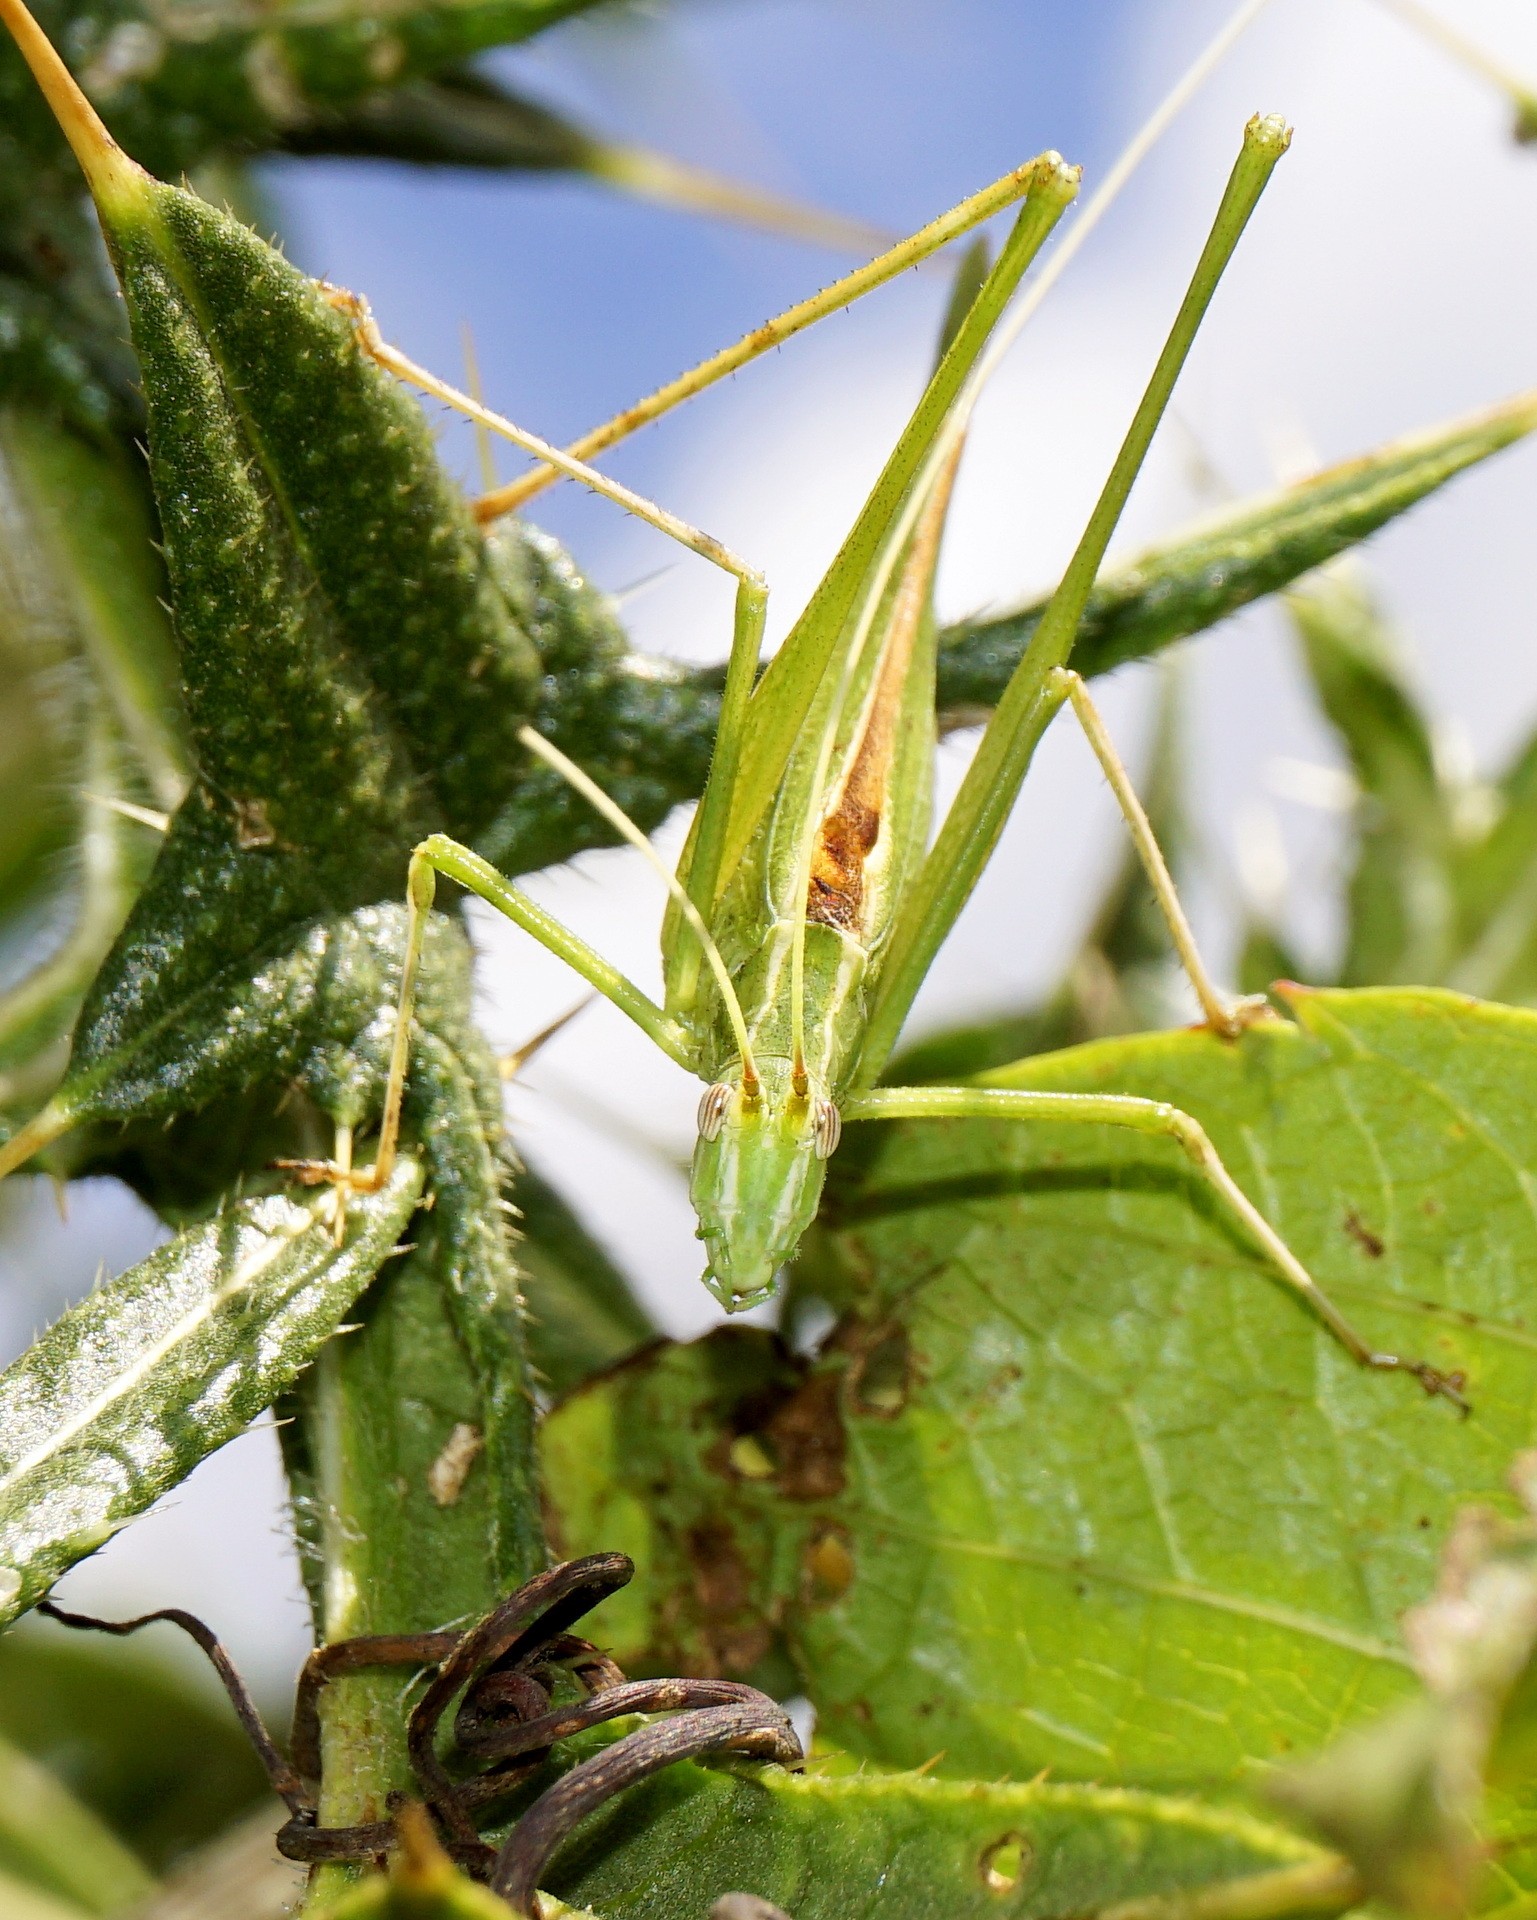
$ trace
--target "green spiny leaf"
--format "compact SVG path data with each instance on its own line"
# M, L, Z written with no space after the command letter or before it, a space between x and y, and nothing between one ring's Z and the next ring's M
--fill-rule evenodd
M842 1319L809 1368L757 1333L732 1333L641 1360L566 1402L546 1425L547 1474L563 1551L623 1548L644 1572L609 1608L618 1657L734 1673L751 1667L784 1632L830 1736L875 1760L912 1765L943 1749L956 1773L1035 1772L1163 1785L1229 1780L1314 1745L1410 1685L1396 1622L1432 1582L1436 1542L1462 1501L1500 1492L1504 1462L1532 1439L1533 1357L1527 1277L1537 1246L1525 1171L1537 1155L1525 1074L1537 1057L1537 1017L1430 992L1294 993L1298 1023L1257 1028L1233 1045L1188 1032L1101 1043L988 1076L989 1083L1147 1095L1192 1111L1302 1260L1373 1341L1467 1373L1468 1421L1390 1377L1363 1374L1209 1208L1174 1154L1098 1128L944 1122L870 1128L844 1142L821 1252L801 1265L797 1293L829 1300Z
M615 1920L704 1920L715 1897L740 1889L769 1899L800 1920L928 1920L1094 1913L1121 1900L1188 1889L1280 1866L1308 1866L1323 1859L1277 1829L1235 1813L1141 1793L1037 1782L1023 1785L869 1773L795 1776L772 1767L747 1773L680 1765L622 1796L590 1821L554 1860L545 1878L556 1895Z
M420 1193L421 1169L407 1160L381 1193L354 1201L343 1246L333 1244L329 1192L300 1205L278 1196L237 1205L168 1245L72 1310L0 1377L0 1617L9 1620L41 1598L62 1571L90 1552L246 1426L308 1363L396 1243Z

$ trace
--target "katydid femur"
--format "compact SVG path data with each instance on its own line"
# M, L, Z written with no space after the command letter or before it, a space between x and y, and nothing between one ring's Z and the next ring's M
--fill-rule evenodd
M1252 120L1192 283L1090 523L933 845L929 847L936 630L929 599L948 497L972 403L998 352L985 350L1023 275L1075 193L1078 175L1050 153L1009 179L1024 196L1012 234L959 324L857 524L786 642L756 683L766 595L761 578L722 546L426 373L384 342L361 301L334 296L355 317L360 345L387 368L667 531L736 576L737 612L714 761L677 873L669 873L640 831L578 765L526 726L519 738L659 869L671 893L663 931L665 1003L659 1005L474 852L439 834L418 845L410 861L408 941L379 1149L372 1169L309 1165L305 1176L368 1186L385 1177L395 1156L421 942L439 874L478 894L562 959L704 1083L691 1190L709 1260L705 1283L733 1311L763 1301L812 1220L844 1120L984 1116L1121 1126L1175 1141L1241 1230L1361 1365L1411 1372L1428 1390L1458 1400L1457 1384L1427 1365L1375 1351L1337 1309L1228 1172L1197 1120L1157 1100L964 1086L901 1088L877 1085L920 981L986 865L1040 735L1061 705L1072 705L1123 809L1209 1028L1231 1040L1252 1020L1275 1018L1261 1002L1226 1003L1209 978L1141 807L1067 652L1110 536L1217 282L1290 134L1279 119ZM823 297L828 307L849 296L847 284ZM610 444L601 428L585 445Z

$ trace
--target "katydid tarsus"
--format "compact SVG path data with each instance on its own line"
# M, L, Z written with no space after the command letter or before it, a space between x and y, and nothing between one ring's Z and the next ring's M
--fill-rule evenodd
M660 526L737 577L737 617L714 765L676 874L669 873L640 831L578 765L527 727L519 737L657 866L671 894L663 934L666 1001L659 1005L471 850L437 834L414 850L408 882L410 929L385 1113L375 1166L345 1176L339 1167L310 1167L307 1175L370 1184L387 1172L395 1150L420 943L439 874L477 894L565 961L705 1085L690 1187L709 1261L705 1283L730 1310L762 1302L811 1222L844 1121L981 1116L1122 1126L1175 1142L1245 1236L1363 1366L1413 1373L1427 1389L1457 1400L1457 1385L1427 1365L1374 1350L1336 1308L1228 1171L1197 1119L1157 1100L964 1086L901 1088L877 1084L918 984L989 858L1039 737L1060 706L1072 706L1123 810L1209 1028L1229 1040L1269 1013L1262 1002L1227 1002L1211 982L1142 809L1082 682L1064 662L1105 548L1219 277L1290 134L1278 119L1252 120L1194 279L1085 535L933 847L929 846L935 628L929 598L950 487L986 346L1018 283L1076 189L1076 173L1050 154L1020 172L1027 191L1012 234L954 336L863 514L796 628L755 687L765 596L762 580L731 553L428 375L385 344L361 304L352 302L363 347L394 371ZM610 444L599 430L583 450Z

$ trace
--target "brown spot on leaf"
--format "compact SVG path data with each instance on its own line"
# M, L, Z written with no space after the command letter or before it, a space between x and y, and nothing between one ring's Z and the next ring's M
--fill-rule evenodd
M832 1499L844 1491L846 1440L839 1401L837 1376L832 1371L812 1372L795 1392L779 1403L760 1429L771 1458L778 1464L774 1482L781 1494L791 1500L814 1501Z
M717 1617L733 1614L747 1603L750 1583L746 1564L729 1525L719 1519L697 1523L687 1533L686 1542L696 1600L703 1615Z
M1379 1259L1384 1256L1385 1244L1381 1237L1365 1225L1356 1210L1350 1209L1345 1216L1342 1226L1345 1232L1369 1258Z
M429 1469L426 1478L428 1490L435 1504L443 1509L457 1505L473 1463L484 1447L484 1436L479 1428L466 1422L458 1422L453 1427L442 1449Z
M685 1541L706 1664L713 1674L746 1673L768 1653L773 1638L771 1626L753 1611L750 1569L730 1526L722 1520L706 1520L688 1529Z

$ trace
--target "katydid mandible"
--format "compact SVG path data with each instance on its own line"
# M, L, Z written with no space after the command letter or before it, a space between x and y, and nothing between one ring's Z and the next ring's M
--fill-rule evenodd
M1225 1002L1207 973L1148 823L1081 680L1064 665L1077 624L1117 519L1221 274L1290 134L1278 118L1251 120L1207 244L1155 371L1075 556L991 723L936 841L929 847L936 630L929 602L948 498L972 402L994 359L983 352L1030 264L1076 191L1077 173L1051 153L1009 178L1025 190L1012 234L967 311L851 534L780 652L757 679L766 595L762 578L724 547L426 373L384 342L361 301L334 296L355 318L360 346L394 372L655 524L736 576L737 616L712 770L676 874L669 873L640 831L580 767L526 726L519 738L657 866L671 894L662 936L666 994L659 1005L473 851L437 834L414 850L408 879L409 933L383 1122L374 1167L308 1164L303 1175L368 1188L387 1175L396 1150L422 937L439 873L480 896L566 962L704 1084L690 1190L709 1259L704 1281L730 1311L764 1301L810 1224L845 1120L992 1117L1113 1125L1172 1140L1269 1264L1364 1367L1403 1371L1460 1405L1459 1384L1426 1364L1374 1350L1330 1300L1230 1174L1196 1119L1157 1100L964 1086L895 1088L877 1084L918 986L990 857L1037 743L1058 708L1071 704L1117 796L1210 1029L1231 1040L1252 1020L1276 1018L1260 1001Z

